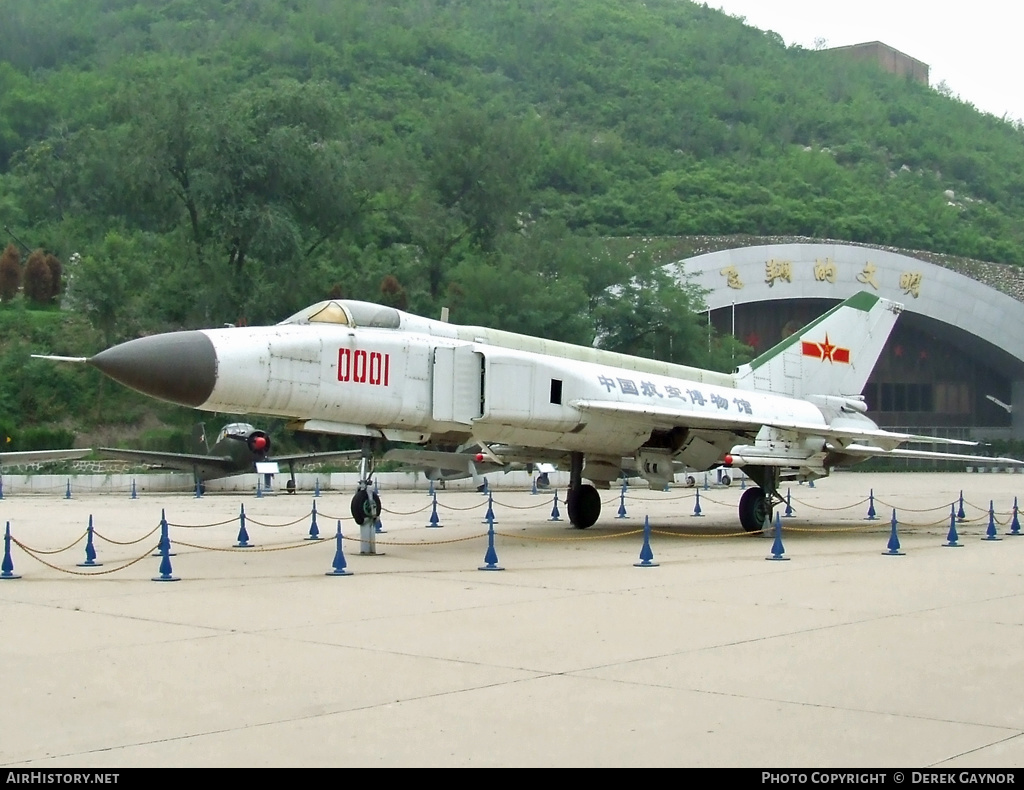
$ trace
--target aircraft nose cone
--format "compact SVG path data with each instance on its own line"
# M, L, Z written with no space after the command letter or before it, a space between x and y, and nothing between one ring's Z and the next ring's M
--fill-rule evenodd
M217 361L215 349L208 336L198 331L181 331L136 339L117 345L90 358L89 363L111 378L124 385L150 396L178 404L195 407L208 400L216 382Z

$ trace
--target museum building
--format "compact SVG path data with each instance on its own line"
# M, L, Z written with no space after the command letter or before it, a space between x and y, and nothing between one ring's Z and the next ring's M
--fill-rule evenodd
M1019 267L970 261L954 267L922 259L930 253L906 254L874 247L844 243L787 243L740 247L701 254L668 265L676 275L706 291L708 319L719 334L733 334L759 354L844 299L863 290L903 304L904 308L864 391L871 419L891 430L982 441L1024 439L1024 274Z

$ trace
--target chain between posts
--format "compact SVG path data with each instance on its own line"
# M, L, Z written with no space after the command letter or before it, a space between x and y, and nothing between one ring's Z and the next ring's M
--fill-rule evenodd
M142 555L119 566L106 569L99 571L79 571L61 567L46 561L37 556L37 552L31 549L12 536L11 541L29 556L44 566L65 574L80 576L98 576L111 574L127 568L143 560L151 557L153 552L159 550L159 545L157 545Z

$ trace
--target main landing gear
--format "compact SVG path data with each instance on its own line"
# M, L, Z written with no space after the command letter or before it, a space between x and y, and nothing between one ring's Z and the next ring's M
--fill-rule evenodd
M602 503L597 490L593 485L582 483L583 453L573 451L570 455L570 481L567 496L567 508L569 519L572 525L579 529L584 529L593 525L599 517Z
M758 532L771 524L774 505L781 502L777 489L777 470L772 467L759 467L760 474L750 472L759 486L746 489L741 496L738 509L741 526L748 532Z
M368 521L372 524L377 520L381 511L380 499L377 493L371 490L373 469L373 456L365 451L360 461L360 478L357 490L351 501L351 514L357 525L362 526Z

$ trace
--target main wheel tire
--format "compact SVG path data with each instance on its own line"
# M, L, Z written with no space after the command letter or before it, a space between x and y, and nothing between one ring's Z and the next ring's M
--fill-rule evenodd
M351 501L351 514L357 525L361 526L369 520L371 523L376 520L381 511L381 505L379 497L376 493L370 493L365 490L361 490L356 492Z
M727 487L730 486L732 481L730 476L726 473L722 473L720 480L721 484Z
M693 475L687 474L685 478L685 486L689 488L693 488L696 484L696 480Z
M745 490L740 499L739 506L739 512L740 522L744 530L748 532L755 532L763 530L764 526L771 523L772 511L770 501L763 489L759 487L753 487Z
M293 479L289 479L286 484L286 489L288 494L292 494L296 493L296 483Z
M595 486L584 484L577 489L570 489L567 495L567 508L569 519L572 525L579 529L586 529L595 524L600 514L601 506L600 496Z

